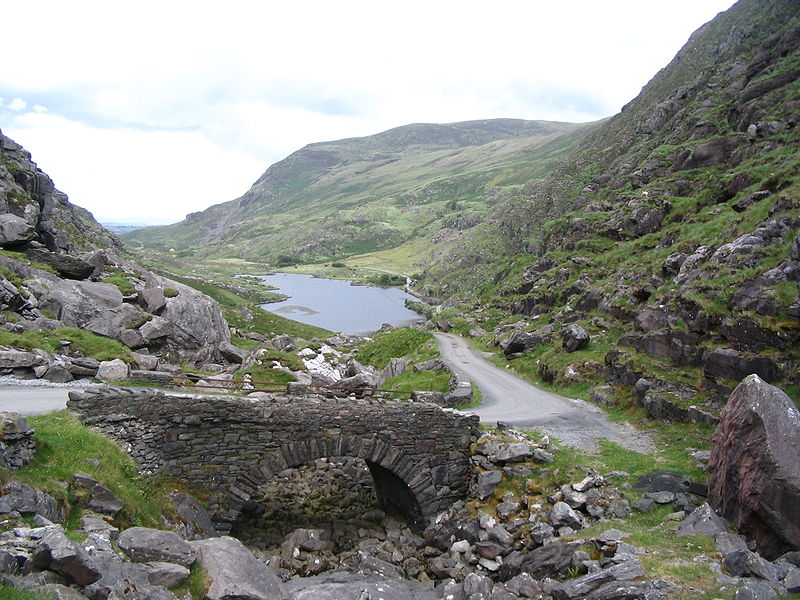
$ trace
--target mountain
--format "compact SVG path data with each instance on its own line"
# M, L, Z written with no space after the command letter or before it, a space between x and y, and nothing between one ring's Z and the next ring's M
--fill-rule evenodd
M796 398L800 392L800 302L797 295L800 278L800 74L800 14L796 0L743 0L696 31L668 66L661 70L619 114L591 130L543 182L529 184L497 205L485 221L452 241L416 284L422 292L458 308L462 316L449 321L467 332L480 322L484 329L518 319L516 342L503 329L483 337L489 344L500 342L519 370L564 384L598 381L635 388L642 399L651 387L665 393L652 402L651 414L667 414L666 403L680 407L674 414L686 419L688 406L703 403L713 413L737 382L753 371L768 381L781 382ZM593 340L584 350L572 352L561 344L569 325L580 325Z
M138 230L123 236L127 244L178 250L191 249L193 254L238 257L281 264L329 260L417 241L431 248L431 239L446 223L465 230L485 219L497 186L520 186L547 173L590 128L575 124L505 119L445 124L412 124L371 136L311 144L271 166L242 197L189 215L183 222L169 226Z

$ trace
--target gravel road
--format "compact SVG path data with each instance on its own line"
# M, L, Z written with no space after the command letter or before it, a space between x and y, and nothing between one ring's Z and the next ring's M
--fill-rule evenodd
M14 412L26 415L42 414L65 408L69 391L79 389L77 386L61 387L53 387L11 384L0 384L0 412Z
M584 401L564 397L538 388L512 374L486 361L481 352L475 349L464 339L450 334L434 333L440 346L442 356L448 365L463 377L479 387L483 396L483 404L465 411L479 416L483 423L494 423L501 421L520 429L534 429L554 436L564 443L585 451L593 452L597 450L597 440L603 438L613 441L626 448L640 452L652 452L654 448L650 437L627 424L611 423L601 409Z

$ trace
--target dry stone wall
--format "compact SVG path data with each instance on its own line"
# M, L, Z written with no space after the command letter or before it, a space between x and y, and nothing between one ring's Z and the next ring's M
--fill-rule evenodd
M157 472L204 489L211 494L210 508L221 530L228 530L245 502L251 500L259 486L284 469L309 463L320 457L353 456L365 459L374 479L378 499L389 509L401 511L413 518L430 517L466 495L469 472L470 445L477 437L478 418L425 403L344 399L327 399L315 396L277 397L261 394L258 398L167 394L147 389L132 390L108 387L70 393L68 407L79 412L82 420L120 442L145 472Z

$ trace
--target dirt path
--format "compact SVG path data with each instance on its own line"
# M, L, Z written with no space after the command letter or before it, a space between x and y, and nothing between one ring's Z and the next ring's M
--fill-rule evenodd
M585 451L596 451L598 439L605 438L613 441L626 448L641 452L650 452L654 450L652 442L648 436L629 425L610 422L602 410L584 401L564 397L538 388L510 373L489 363L479 351L470 346L467 341L457 336L436 332L443 358L462 378L470 380L479 387L483 396L483 404L465 411L479 416L482 422L491 423L501 421L522 429L533 429L555 436L562 442Z

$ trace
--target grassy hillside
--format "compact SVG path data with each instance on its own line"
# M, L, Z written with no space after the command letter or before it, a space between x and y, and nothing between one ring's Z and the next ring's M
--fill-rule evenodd
M706 398L712 410L748 371L770 378L798 397L800 310L796 265L800 257L800 155L800 21L795 2L743 0L695 33L675 58L619 114L593 130L544 182L527 186L496 205L487 221L451 243L425 271L420 290L457 306L463 322L476 315L486 328L519 319L527 332L552 324L552 337L510 362L531 377L569 384L564 374L570 365L584 369L580 379L597 382L619 367L648 377L691 386L699 395L682 401L687 405ZM587 349L568 354L561 346L560 332L569 323L581 324L593 338ZM735 356L736 368L714 359ZM491 332L482 340L491 346L497 340Z
M562 159L589 128L572 124L507 119L438 125L410 125L367 137L312 144L274 165L239 199L188 216L186 220L176 225L138 230L123 236L130 248L141 246L201 257L234 257L267 262L277 266L334 260L403 246L413 249L415 260L430 251L431 238L442 230L458 233L484 221L501 187L524 185L528 181L541 179Z

